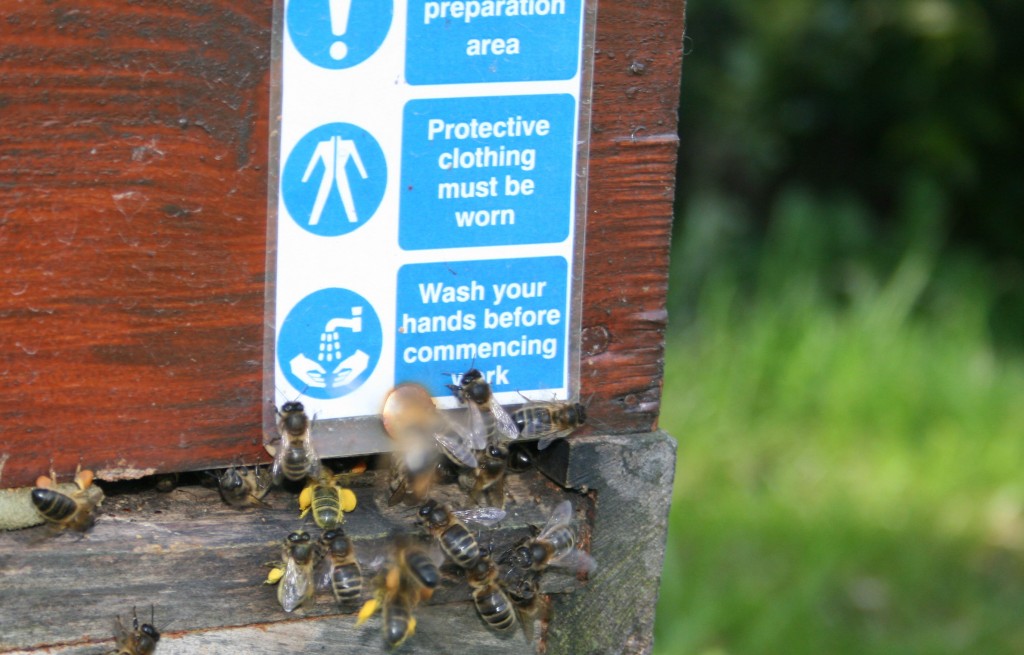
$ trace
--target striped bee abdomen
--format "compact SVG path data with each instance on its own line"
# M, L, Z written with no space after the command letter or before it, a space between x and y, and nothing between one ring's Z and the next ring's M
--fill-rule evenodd
M50 521L56 522L65 520L74 514L79 506L73 499L62 493L47 488L35 488L31 493L32 502L43 517Z

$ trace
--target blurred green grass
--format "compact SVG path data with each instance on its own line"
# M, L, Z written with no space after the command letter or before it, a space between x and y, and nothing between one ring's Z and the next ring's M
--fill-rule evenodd
M673 288L692 292L669 335L661 427L679 440L679 456L664 573L657 611L655 651L656 655L1024 653L1024 361L1019 352L997 352L990 337L993 274L982 261L938 247L931 228L888 244L889 266L872 254L881 249L873 239L840 238L856 247L837 248L832 235L841 232L843 203L822 206L801 196L791 197L745 272L736 257L710 257L698 234L716 231L694 218L676 255ZM709 262L703 268L693 263L699 252Z

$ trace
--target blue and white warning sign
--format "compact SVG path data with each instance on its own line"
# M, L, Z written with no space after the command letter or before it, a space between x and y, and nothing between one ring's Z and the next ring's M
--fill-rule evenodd
M309 232L322 236L336 236L354 230L374 215L384 195L387 177L387 167L383 152L373 137L359 127L344 123L333 123L315 128L298 142L289 154L281 175L280 193L291 219Z
M406 249L424 249L560 242L568 236L569 221L552 221L550 217L569 214L574 190L573 160L564 154L573 151L576 122L575 100L571 95L557 95L479 97L469 104L462 99L412 100L405 105L403 120L402 170L399 221L399 244Z
M408 9L406 77L410 84L443 84L512 81L568 80L576 76L580 67L582 0L410 0Z
M320 289L302 300L286 315L278 335L277 351L278 363L288 381L294 388L303 389L306 395L321 399L341 397L355 389L370 376L379 361L382 342L381 324L369 302L350 290L338 288Z
M403 381L417 380L438 396L445 396L452 372L460 373L475 367L487 375L494 393L523 390L558 389L565 387L568 290L568 266L562 256L439 263L408 264L399 269L395 379Z
M321 429L320 453L331 456L368 452L365 438L338 441L340 420L377 415L388 391L401 382L417 382L429 388L442 408L458 405L447 386L471 367L485 372L500 403L517 404L525 398L568 399L575 396L579 328L573 300L580 292L581 253L576 252L583 208L578 207L587 134L580 134L586 31L583 0L279 0L275 30L280 56L274 79L280 118L271 131L276 181L272 189L271 266L267 384L267 424L273 423L273 405L300 399Z

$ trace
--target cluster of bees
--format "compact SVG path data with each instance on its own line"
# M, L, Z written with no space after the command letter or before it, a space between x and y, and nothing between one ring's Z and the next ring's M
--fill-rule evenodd
M330 590L341 607L357 612L358 626L380 612L385 645L396 649L415 632L417 606L430 598L445 576L465 579L479 616L488 628L505 634L520 625L531 642L533 619L545 604L538 584L543 571L555 566L589 573L595 566L594 560L578 547L571 502L565 501L555 507L543 527L533 529L533 535L501 549L483 545L468 525L492 526L504 518L506 472L522 470L532 462L526 451L510 447L516 440L537 439L540 450L581 426L586 419L585 407L579 403L529 402L511 414L495 400L483 374L472 368L449 388L467 409L461 421L437 409L427 389L415 383L398 384L388 395L381 414L385 431L397 443L389 474L386 504L414 506L419 535L407 534L394 538L389 553L370 564L379 572L365 585L369 599L364 602L364 575L353 544L343 528L345 514L356 510L357 496L342 483L351 472L336 475L321 463L310 439L311 420L299 401L281 405L272 468L229 467L217 476L219 492L226 503L239 508L266 506L263 499L273 485L304 485L299 496L300 518L310 514L321 531L319 539L302 529L291 532L282 542L279 561L273 562L265 584L276 586L277 601L287 613L314 599L317 589ZM41 477L31 493L32 504L53 529L84 531L93 525L94 511L103 500L103 492L92 484L92 472L78 470L74 486L56 484L55 477ZM116 655L153 655L161 635L151 622L140 625L134 609L131 627L115 620ZM458 510L429 497L435 484L457 482L477 506Z
M596 567L592 558L578 547L570 501L557 505L545 524L534 535L499 552L483 546L467 524L494 525L504 518L506 472L524 469L531 461L525 451L509 448L516 439L537 439L540 450L581 426L587 417L584 406L578 403L528 403L511 414L495 400L483 373L471 368L450 389L467 408L464 422L438 411L427 389L415 383L398 384L387 396L381 415L385 431L397 444L389 473L388 506L402 504L417 507L416 522L428 541L407 535L395 539L388 557L369 586L372 595L358 610L357 625L380 613L384 640L389 649L398 647L416 631L415 607L430 598L442 580L444 561L467 581L477 612L487 627L499 632L511 632L518 624L532 641L532 621L543 605L538 578L551 566L590 572ZM310 440L308 418L301 403L289 402L280 407L278 426L280 437L271 474L272 480L311 481L302 492L299 503L323 531L318 541L302 530L290 533L282 544L281 561L275 564L266 582L277 585L277 599L287 613L313 598L317 587L330 587L340 605L354 609L363 597L363 575L351 540L342 529L344 514L356 508L355 495L337 482L342 476L323 472ZM455 509L429 497L435 484L457 480L478 507ZM248 483L254 498L259 492L258 479Z

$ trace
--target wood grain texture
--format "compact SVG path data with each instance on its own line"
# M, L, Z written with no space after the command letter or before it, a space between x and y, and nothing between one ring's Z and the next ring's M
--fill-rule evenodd
M600 2L595 47L592 129L590 152L581 355L581 398L591 398L588 413L601 431L644 432L655 428L660 404L664 356L664 333L667 323L666 301L677 145L677 120L684 12L684 0L652 0L644 2Z
M306 618L325 618L320 627L296 626L297 639L327 638L351 644L373 644L369 652L384 651L379 619L372 619L366 627L356 628L353 611L341 613L329 591L319 593L315 604L286 615L277 603L275 588L263 584L269 569L264 564L280 558L281 541L291 531L301 528L318 538L320 531L308 517L300 521L296 496L275 490L267 499L273 508L240 511L224 506L215 490L187 485L165 495L152 491L108 496L94 528L83 537L68 534L52 537L42 528L0 534L0 653L57 644L69 649L54 652L89 652L80 648L110 639L113 614L128 614L134 604L147 613L154 604L157 627L169 622L168 632L184 635L213 631L248 648L257 632L233 632L240 627L272 628L278 624L290 625ZM359 500L355 511L346 515L345 530L353 541L366 578L364 597L369 597L370 580L381 565L395 534L427 535L415 522L415 507L384 508L384 478L371 473L359 477L352 486ZM479 529L479 538L499 552L530 534L529 525L542 525L553 506L568 497L583 517L593 513L593 504L587 496L561 490L535 470L510 479L511 501L506 519L493 528ZM465 630L467 649L450 652L478 652L469 647L489 643L517 643L518 653L528 649L522 634L494 638L476 615L465 581L458 571L445 567L446 576L430 603L455 609L424 615L422 634L441 636L450 617ZM541 578L546 593L566 593L580 586L573 576L553 569ZM465 504L466 495L453 486L436 490L439 501ZM185 639L180 651L196 641ZM438 626L432 626L430 616L437 616ZM210 648L204 652L232 652Z
M277 558L282 536L301 526L318 535L310 520L298 520L295 497L276 490L268 499L274 508L240 512L223 506L213 490L188 485L165 495L150 492L110 495L94 529L84 537L47 538L42 528L0 534L0 653L98 654L110 646L112 616L155 605L157 627L168 624L158 655L186 653L385 652L377 618L357 629L351 612L340 613L329 594L320 593L316 604L286 615L277 604L273 588L262 586L267 562ZM543 524L554 505L568 498L575 508L580 542L598 561L598 569L584 582L571 573L549 568L540 581L552 600L550 610L536 626L537 643L528 644L522 632L499 636L484 627L470 602L466 583L452 572L427 606L420 608L417 632L400 653L492 654L545 652L550 655L633 654L650 653L654 607L664 551L668 505L675 463L675 442L663 433L577 438L562 443L543 466L548 477L533 469L510 479L509 515L500 525L481 531L480 538L498 551L531 533L530 526ZM353 540L366 574L373 570L394 534L415 532L410 508L382 508L384 479L371 472L352 481L360 505L346 518L346 530ZM450 485L437 490L437 497L458 507L467 501L463 493ZM569 492L550 478L580 489Z
M69 0L60 3L18 2L0 15L0 420L1 448L11 455L2 484L23 486L52 466L66 476L80 463L106 479L130 478L154 472L203 468L262 458L261 397L271 0ZM655 426L660 398L683 19L683 0L653 0L633 3L600 2L598 11L586 234L581 391L599 428L619 433L646 431Z
M0 20L0 107L3 115L0 163L0 439L11 454L3 484L24 485L53 464L60 473L71 473L79 460L108 478L136 476L145 472L186 469L244 454L251 462L260 453L259 404L262 351L269 53L271 10L270 2L72 0L59 3L29 2L6 7Z

